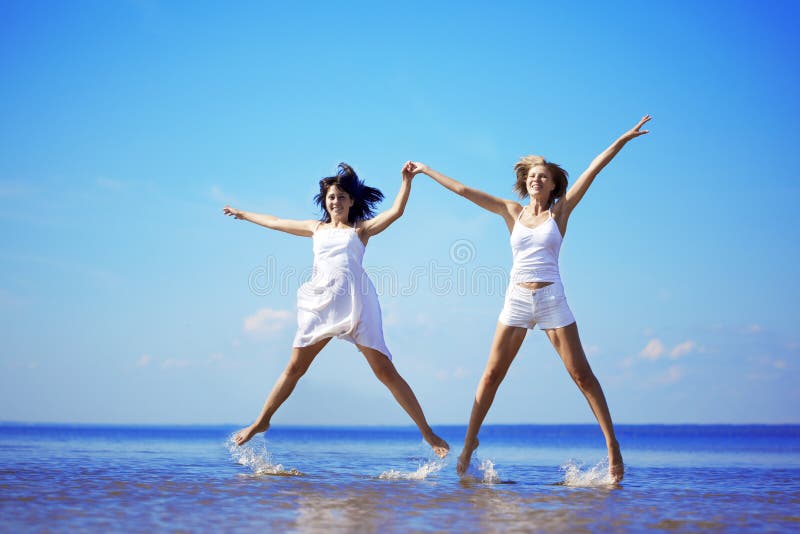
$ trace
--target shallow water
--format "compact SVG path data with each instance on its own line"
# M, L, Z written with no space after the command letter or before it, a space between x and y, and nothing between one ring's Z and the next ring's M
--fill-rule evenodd
M787 531L800 529L800 426L618 426L618 433L627 465L623 484L607 485L602 435L595 426L486 426L481 433L481 446L468 476L460 480L455 473L455 451L443 461L433 455L413 428L271 428L267 441L257 438L243 448L230 447L229 436L235 428L36 426L0 425L0 515L4 531L29 530L249 530L266 528L277 531L496 531L513 530L563 532L672 530L677 531ZM455 449L464 433L464 427L438 428Z

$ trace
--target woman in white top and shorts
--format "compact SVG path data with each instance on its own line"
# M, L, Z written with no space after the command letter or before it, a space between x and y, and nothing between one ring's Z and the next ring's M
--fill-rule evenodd
M273 388L255 422L234 435L236 445L243 445L256 434L267 430L272 416L278 408L289 396L318 353L334 336L352 342L364 355L375 374L387 387L416 424L437 455L443 457L449 452L449 445L432 431L412 390L394 367L391 354L384 341L380 306L375 288L361 264L368 240L383 231L402 215L410 193L412 177L416 174L408 161L403 167L401 188L391 208L373 217L373 208L384 196L379 190L365 185L348 164L340 163L337 175L320 180L320 193L314 198L322 211L322 220L291 220L243 211L227 206L222 210L226 214L273 229L313 239L314 265L312 278L298 289L298 326L289 363Z
M545 332L562 359L568 371L586 398L603 432L608 450L609 472L612 481L617 482L623 478L624 466L609 410L601 387L588 362L581 344L575 320L566 300L558 268L558 255L569 217L599 172L606 166L628 141L649 132L640 128L651 118L647 115L592 161L573 186L567 192L567 173L557 165L539 156L525 156L514 166L517 178L515 189L521 198L530 197L530 203L524 207L518 202L502 199L467 186L420 163L412 163L412 171L426 174L445 187L503 218L511 234L511 243L514 260L503 309L500 314L488 361L478 386L463 449L457 464L457 472L462 475L469 466L473 452L478 446L478 432L499 387L519 349L528 330L537 325Z

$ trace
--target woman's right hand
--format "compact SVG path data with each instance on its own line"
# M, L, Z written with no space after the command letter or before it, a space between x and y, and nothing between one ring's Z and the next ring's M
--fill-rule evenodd
M223 209L223 213L226 215L232 216L236 218L241 220L244 216L244 212L241 211L226 205Z
M414 175L422 173L427 175L430 169L426 164L419 162L414 162L408 161L405 168L409 169L409 171Z

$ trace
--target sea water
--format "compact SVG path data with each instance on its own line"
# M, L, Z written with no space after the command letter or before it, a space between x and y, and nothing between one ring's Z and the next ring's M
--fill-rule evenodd
M403 532L539 531L543 532L730 531L775 532L800 531L800 426L621 426L616 427L627 467L622 484L609 484L603 437L595 425L537 426L533 425L485 426L480 433L481 445L465 478L455 475L455 461L465 429L461 427L436 427L454 450L444 461L433 455L414 428L362 428L276 427L239 448L230 441L234 427L150 427L29 425L0 424L0 528L4 531L282 531Z

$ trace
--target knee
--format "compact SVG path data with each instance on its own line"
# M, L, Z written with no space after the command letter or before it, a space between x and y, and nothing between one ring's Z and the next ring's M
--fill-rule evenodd
M497 388L502 381L506 373L496 368L488 368L484 373L482 379L483 386L486 388Z
M376 377L384 384L392 382L394 378L397 373L393 365L389 362L386 362L379 365L373 366L373 371Z
M290 362L287 366L284 372L287 378L293 380L297 380L302 377L305 373L309 367L296 362Z
M585 391L591 388L596 381L595 375L589 366L578 368L569 369L569 374L581 391Z

